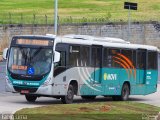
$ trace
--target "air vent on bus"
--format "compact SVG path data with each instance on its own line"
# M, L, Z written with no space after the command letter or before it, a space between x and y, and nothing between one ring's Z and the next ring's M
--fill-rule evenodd
M127 44L131 43L122 39L117 38L105 37L95 37L87 35L78 35L71 34L63 36L63 37L67 38L76 39L89 40L101 42L105 42L116 43L123 43Z
M115 43L123 43L128 44L131 43L122 39L117 38L105 37L95 37L94 41L108 42Z
M78 35L70 34L68 35L62 36L66 38L77 39L90 40L92 40L94 37L87 35Z

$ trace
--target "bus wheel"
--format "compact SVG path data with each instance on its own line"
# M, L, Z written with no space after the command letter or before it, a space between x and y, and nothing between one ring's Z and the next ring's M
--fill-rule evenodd
M126 83L125 83L122 88L120 99L124 101L127 101L129 97L130 91L129 85Z
M88 96L82 95L81 98L84 99L88 100L92 100L96 98L96 96L92 95L94 96Z
M115 101L127 101L129 97L130 91L129 85L126 83L125 83L122 88L121 95L118 96L114 95L116 96L112 96L112 99Z
M37 98L37 96L31 95L25 95L26 100L29 102L35 102Z
M67 95L63 96L61 99L62 103L65 104L71 104L73 102L74 94L74 87L71 85L70 84L67 92Z

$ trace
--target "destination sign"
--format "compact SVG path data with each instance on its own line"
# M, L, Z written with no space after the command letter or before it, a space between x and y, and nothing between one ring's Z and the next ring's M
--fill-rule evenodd
M48 46L49 45L49 41L48 40L44 40L32 39L17 39L16 42L16 44L22 45L20 44L27 45L33 45L44 46Z
M27 70L27 66L17 65L12 65L12 70Z

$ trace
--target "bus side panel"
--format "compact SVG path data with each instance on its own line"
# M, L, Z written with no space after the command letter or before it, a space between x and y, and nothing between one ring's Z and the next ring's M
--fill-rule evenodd
M146 84L149 85L156 85L158 81L158 71L156 70L147 70L146 80Z
M90 67L76 67L68 69L66 71L59 75L54 78L54 82L53 91L54 95L65 95L67 91L68 86L71 80L77 80L78 82L79 87L78 91L78 95L120 95L122 87L125 81L127 81L130 83L131 89L131 95L144 95L155 92L156 90L156 86L155 88L157 81L157 71L151 71L151 78L153 79L146 79L144 84L140 84L139 77L145 72L141 72L142 74L137 70L137 79L135 79L133 72L132 72L128 69L107 68L102 68L101 77L102 75L101 80L100 80L94 79L94 75L100 73L99 70L101 69L96 69L94 73L94 69ZM66 81L64 81L64 76L66 79Z
M149 94L153 93L157 91L157 87L158 77L158 71L156 70L147 70L146 81L146 88L147 88L145 92L145 94Z
M156 85L157 87L158 72L159 71L153 70L146 70L146 74L144 78L143 75L144 77L144 71L140 70L137 70L137 74L136 85L132 85L131 88L132 86L132 90L131 95L145 95L150 94L156 92L157 88Z
M131 75L129 76L127 72L128 71L124 69L108 68L102 68L101 77L102 75L101 80L100 80L97 81L96 76L94 80L94 75L100 73L99 70L101 69L97 69L95 72L91 73L89 74L91 74L91 78L85 80L83 85L81 85L80 90L80 94L83 95L119 95L121 94L121 90L123 85L125 81L129 81L131 83L135 84L135 80L133 80L133 74L131 77ZM98 82L100 81L100 83Z
M101 79L99 79L101 75L100 69L96 68L97 69L92 68L88 69L87 67L81 67L81 71L82 71L84 72L80 72L80 85L81 83L80 88L80 95L102 95L104 92L104 88L101 83Z
M136 69L136 81L135 79L136 83L137 84L132 85L134 84L131 84L131 93L129 94L134 95L145 95L146 88L145 81L146 81L145 78L145 74L144 70L138 69Z
M103 95L119 95L121 94L120 83L121 77L120 73L121 69L111 68L103 68L102 71L102 85L104 86L105 92L104 91Z
M130 86L132 87L131 90L132 88L131 95L145 95L146 87L146 85L140 84L138 85L134 85Z
M53 95L66 95L67 93L68 87L70 83L71 80L76 80L78 83L79 85L79 79L80 77L78 71L79 71L79 67L73 67L71 68L70 68L60 74L53 78L53 84L54 82L53 91Z
M152 86L154 85L144 85L146 84L142 85L144 84L138 84L140 85L136 85L132 86L132 90L131 95L147 95L153 93L157 91L157 89L156 85Z
M153 93L155 93L157 90L157 85L152 86L154 85L147 85L146 88L145 94L147 95Z

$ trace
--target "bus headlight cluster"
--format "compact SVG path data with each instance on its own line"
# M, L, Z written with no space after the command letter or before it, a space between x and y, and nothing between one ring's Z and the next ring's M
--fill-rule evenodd
M6 83L8 84L12 84L7 75L6 77Z
M51 80L51 77L50 77L45 81L44 82L41 86L43 87L48 86Z

